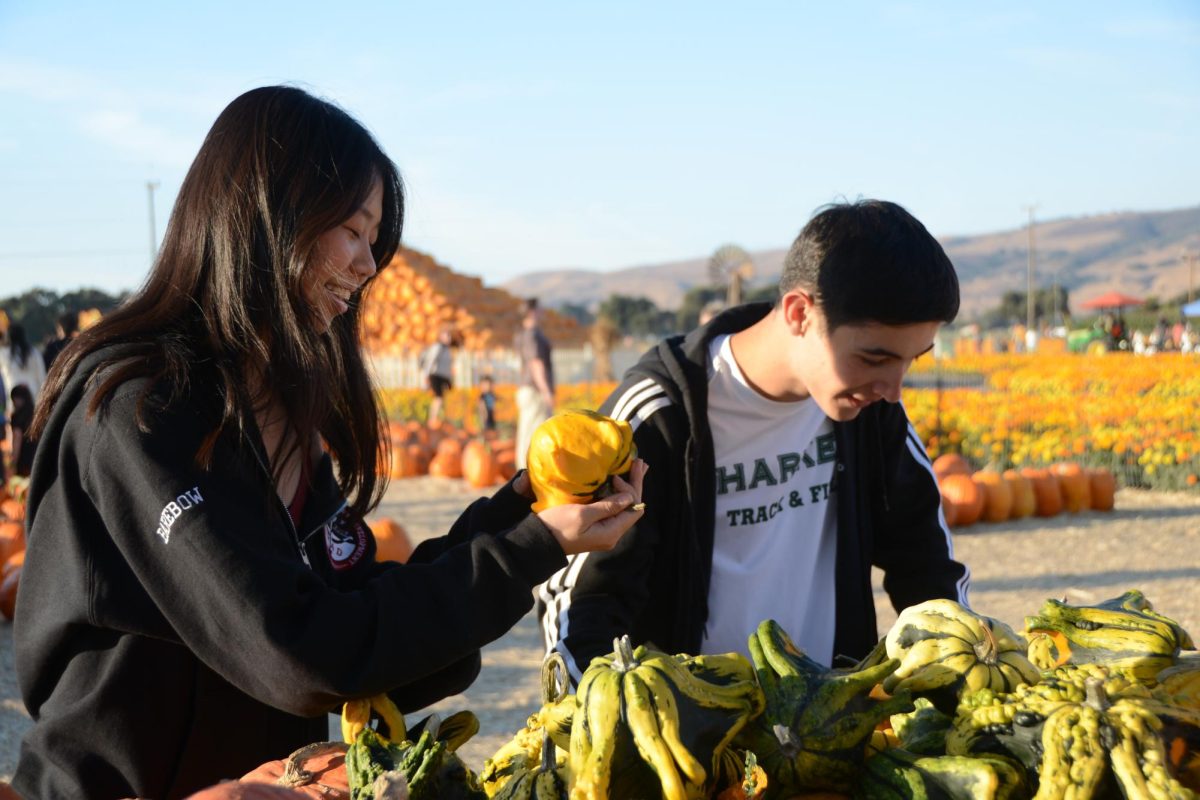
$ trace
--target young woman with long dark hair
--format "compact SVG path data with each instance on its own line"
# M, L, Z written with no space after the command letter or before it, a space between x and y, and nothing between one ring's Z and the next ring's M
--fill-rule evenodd
M421 544L408 564L376 563L374 541L362 520L385 489L378 475L381 419L359 349L358 309L364 288L399 246L404 196L398 172L366 130L345 112L294 87L267 87L237 97L218 117L182 185L159 255L145 284L127 303L75 338L54 363L31 430L38 439L28 505L28 545L15 626L17 677L34 725L24 739L13 787L25 797L179 797L327 736L327 714L349 699L388 691L404 710L414 710L465 688L479 672L479 647L505 633L532 605L531 589L566 564L566 554L611 548L638 517L643 465L606 501L533 513L525 475L468 508L447 536Z

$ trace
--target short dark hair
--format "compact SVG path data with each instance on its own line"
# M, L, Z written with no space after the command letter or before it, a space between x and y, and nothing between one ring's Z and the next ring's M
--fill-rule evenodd
M538 309L538 299L535 297L528 297L522 301L520 309L522 316L524 316Z
M959 285L955 269L939 243L916 218L896 203L870 199L824 206L804 227L787 253L779 286L781 296L797 288L811 292L831 331L842 325L869 322L896 325L935 321L950 322L957 316L960 302Z

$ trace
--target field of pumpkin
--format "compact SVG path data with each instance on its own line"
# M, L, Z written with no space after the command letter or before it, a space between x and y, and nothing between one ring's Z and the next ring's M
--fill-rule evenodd
M968 355L948 360L917 361L912 373L928 382L940 373L944 388L906 388L903 402L932 456L955 452L965 457L975 469L987 467L995 471L1049 466L1061 462L1074 462L1085 468L1108 468L1121 485L1158 490L1192 490L1200 481L1200 362L1186 357L1138 358L1121 354L1102 356L1041 355Z

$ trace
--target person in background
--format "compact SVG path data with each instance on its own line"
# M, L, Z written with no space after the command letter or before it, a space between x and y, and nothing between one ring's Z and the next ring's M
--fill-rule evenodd
M893 202L868 200L825 207L804 226L785 259L777 301L731 307L702 328L662 341L643 356L599 410L633 426L636 448L653 473L673 478L648 483L645 516L614 551L578 557L537 590L545 645L563 653L576 680L593 657L610 651L614 637L628 633L636 645L650 642L667 653L747 653L747 638L763 619L776 619L809 656L829 666L859 660L878 642L871 570L882 568L884 587L897 610L937 597L967 604L968 570L955 559L930 458L900 401L902 379L914 360L933 349L938 330L958 314L959 286L955 270L938 242L917 219Z
M525 467L528 450L534 429L553 414L555 385L551 356L553 347L540 328L540 311L537 298L527 298L521 306L522 328L515 336L514 347L520 361L521 376L516 395L518 413L515 461L518 470Z
M43 353L43 357L46 373L50 371L53 362L58 355L79 332L79 315L77 311L67 311L60 315L56 322L56 331L57 337L46 344Z
M487 434L496 431L495 411L496 399L494 391L493 381L490 375L482 375L479 385L480 390L477 409L479 429L482 434Z
M444 405L444 396L452 387L453 364L452 349L454 342L452 331L448 328L441 328L436 339L421 355L421 367L427 386L432 394L427 422L430 427L435 427L441 424Z
M640 516L641 463L613 496L590 505L564 505L531 514L533 498L525 472L468 508L447 534L421 543L406 563L380 561L364 516L379 503L387 481L377 473L382 418L360 346L360 299L373 277L399 248L404 212L403 186L396 167L362 125L338 107L291 86L271 86L247 91L221 111L182 183L160 250L144 287L59 354L29 432L39 442L29 488L26 553L13 631L17 681L33 724L24 737L12 787L23 798L180 798L328 737L328 714L349 701L386 692L407 713L467 688L480 670L480 647L506 633L532 607L531 589L580 551L613 547Z
M719 300L714 300L705 304L701 309L698 316L698 325L701 326L705 325L720 313L725 310L725 303Z
M9 392L17 386L23 384L28 387L35 401L39 397L46 375L45 365L42 357L36 348L29 343L23 326L19 324L11 324L8 329L4 343L0 345L0 374Z
M34 399L28 387L24 384L19 384L10 391L9 425L11 432L11 452L12 474L28 478L32 466L35 444L29 437L29 430L32 423L34 411Z

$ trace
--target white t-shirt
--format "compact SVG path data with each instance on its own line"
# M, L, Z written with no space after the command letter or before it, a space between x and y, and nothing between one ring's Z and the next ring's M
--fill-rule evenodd
M835 622L836 495L833 481L836 451L832 422L812 399L784 403L766 398L749 386L733 357L729 335L714 338L709 351L708 419L715 447L716 518L708 617L702 653L748 652L747 638L765 618L775 619L799 646L818 662L829 664L833 654Z

